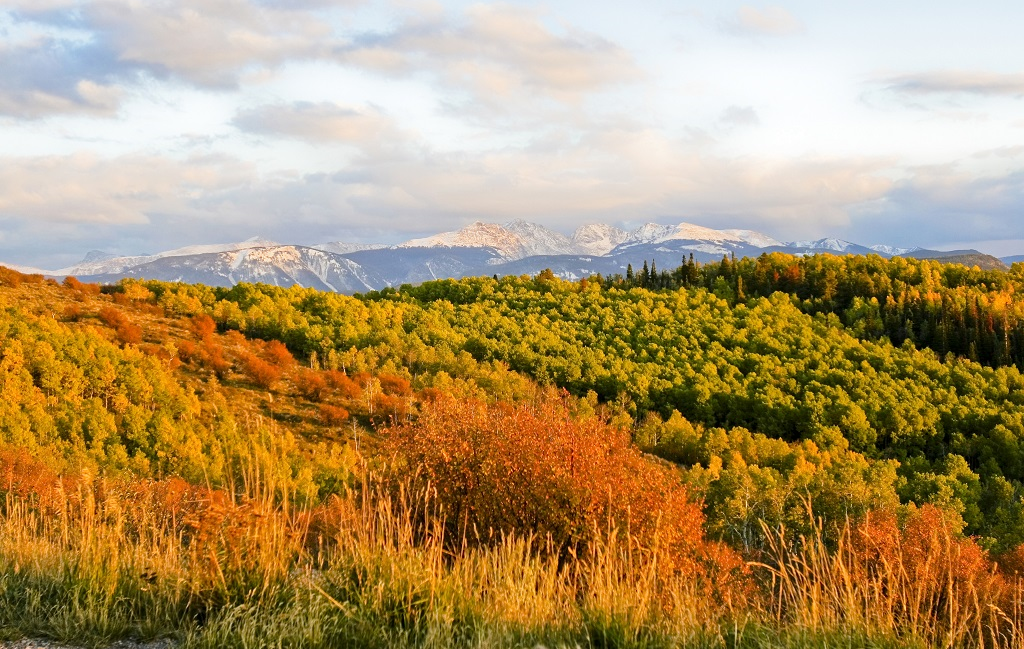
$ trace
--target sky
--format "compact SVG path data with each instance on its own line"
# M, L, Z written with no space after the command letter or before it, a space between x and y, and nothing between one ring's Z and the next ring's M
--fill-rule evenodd
M1024 254L1024 3L1016 1L792 2L780 4L638 0L626 4L567 1L491 3L352 0L0 0L0 261L44 268L67 266L94 249L124 256L260 236L284 243L397 242L482 221L528 220L568 233L583 224L601 222L632 229L648 221L758 230L784 241L832 236L860 243L945 248L975 247L997 255Z

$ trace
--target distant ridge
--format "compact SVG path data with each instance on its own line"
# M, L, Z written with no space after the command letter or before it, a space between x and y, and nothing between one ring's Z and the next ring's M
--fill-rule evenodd
M919 249L900 256L922 259L937 260L944 263L955 263L970 267L977 266L984 270L1008 270L1009 266L1002 260L993 256L971 249L967 250L939 251Z
M763 233L744 229L715 229L684 222L671 225L648 223L629 231L605 224L583 225L569 236L535 223L519 220L500 224L477 221L462 228L392 245L335 241L309 246L285 245L259 237L233 243L194 245L149 255L115 257L103 251L90 251L80 263L53 271L11 266L55 277L73 275L85 281L114 282L126 276L227 286L242 282L260 282L283 286L298 285L345 293L360 292L435 279L485 275L534 274L548 268L562 278L573 280L596 274L625 274L628 266L650 261L663 269L674 268L692 255L697 262L719 261L723 256L752 257L774 251L797 255L822 254L876 254L883 257L904 256L1005 271L1010 260L1024 260L1024 256L1001 260L974 250L941 251L874 245L869 247L836 238L783 242Z

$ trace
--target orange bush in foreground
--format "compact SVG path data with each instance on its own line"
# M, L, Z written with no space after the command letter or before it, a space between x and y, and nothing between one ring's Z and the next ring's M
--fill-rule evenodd
M645 459L630 443L628 434L596 417L576 418L561 399L548 395L535 404L487 403L443 397L426 403L416 421L386 430L386 446L406 463L406 469L433 490L458 538L487 538L489 534L515 531L548 536L559 548L586 547L588 542L615 526L641 548L660 551L667 570L692 576L723 574L722 569L738 570L742 564L736 552L704 539L702 507L672 470Z

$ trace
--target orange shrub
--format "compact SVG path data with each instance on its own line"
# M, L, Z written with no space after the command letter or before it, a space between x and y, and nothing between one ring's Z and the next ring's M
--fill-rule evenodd
M1013 580L1024 579L1024 545L1020 545L1000 555L997 560L1000 572Z
M2 449L0 453L0 504L7 497L32 500L44 513L52 513L54 509L61 506L65 491L75 493L73 488L65 489L62 479L48 467L33 457L26 449Z
M961 583L990 577L994 566L980 546L971 539L960 536L947 514L933 505L927 504L913 511L901 525L894 512L887 510L876 510L868 513L854 529L854 546L866 566L902 566L914 583L932 583L942 588L948 583Z
M0 265L0 286L4 286L12 288L16 288L20 286L22 282L23 275L17 271Z
M291 367L295 363L295 359L284 344L275 340L266 343L263 350L263 356L269 362L283 368Z
M187 340L181 340L177 342L178 356L185 362L192 362L198 360L199 356L199 351L198 347L194 342Z
M143 337L142 334L143 332L141 327L130 322L126 322L115 330L119 341L124 344L132 344L137 345L142 342Z
M377 425L388 422L396 422L406 417L409 413L409 402L408 398L398 396L394 396L384 393L375 394L373 401L373 414L372 418Z
M243 369L247 377L256 385L264 389L270 389L281 377L281 368L264 360L252 354L247 354L243 360Z
M354 381L347 375L343 372L336 370L331 370L324 373L324 377L331 388L339 393L339 396L346 399L356 399L361 397L362 391L361 386Z
M101 291L100 285L96 284L89 284L83 283L73 276L69 276L64 279L62 283L64 287L82 294L89 295L99 295Z
M114 328L123 323L126 319L123 313L119 310L109 306L104 306L97 314L100 320L110 327Z
M203 341L199 356L200 360L205 367L215 373L217 377L223 379L231 369L232 363L225 357L223 347L217 343L215 338L211 336L207 338Z
M404 461L397 470L401 479L413 475L436 490L437 498L455 531L455 539L515 530L549 536L558 547L584 546L612 524L645 548L663 547L669 569L692 575L708 574L721 567L737 568L741 563L732 551L704 540L702 507L673 471L646 460L630 443L629 434L596 417L574 418L562 400L549 395L536 404L493 404L443 397L426 404L416 422L385 430L385 445Z
M882 598L888 616L897 624L920 625L922 620L931 620L940 627L951 624L947 632L965 633L969 636L977 630L993 623L998 627L1001 622L983 605L980 610L967 604L982 602L998 602L1012 606L1013 602L1003 599L1012 596L984 550L972 539L961 536L944 511L932 505L925 505L913 511L901 524L893 512L885 510L872 511L853 529L850 568L850 578L854 583L870 585Z
M389 395L400 396L408 396L412 394L410 383L407 379L399 376L388 374L379 374L377 378L384 393Z
M311 401L318 402L323 398L323 394L327 389L327 383L324 377L318 372L311 370L302 370L296 379L296 385L300 394L305 398Z
M193 317L190 322L190 329L198 339L203 340L213 335L216 330L216 324L210 316L205 314L201 314Z
M142 340L142 329L131 321L122 311L109 306L104 306L98 313L99 319L112 328L113 328L118 339L124 344L139 344Z
M324 425L329 426L339 426L349 419L349 413L346 409L339 406L335 406L328 404L321 404L319 408L320 418Z

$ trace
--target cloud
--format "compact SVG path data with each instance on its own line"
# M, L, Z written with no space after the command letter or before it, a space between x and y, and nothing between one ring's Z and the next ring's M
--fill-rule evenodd
M576 102L585 94L639 78L640 72L628 52L610 41L592 34L574 31L558 35L546 27L537 13L527 9L505 5L481 4L467 8L462 24L454 25L442 18L420 17L408 21L393 32L382 34L365 34L338 52L341 60L349 64L391 74L412 74L424 72L434 75L450 88L469 92L479 101L494 104L513 99L518 100L541 97L569 103Z
M760 120L757 113L752 107L746 106L734 106L727 107L719 117L719 122L728 127L751 126L756 126L760 124Z
M978 71L947 70L903 75L883 79L880 83L890 91L907 95L958 94L985 96L995 96L1024 97L1024 74L1006 74Z
M266 105L241 111L235 117L234 124L242 130L250 133L289 137L314 143L331 142L343 142L357 144L378 143L396 138L395 126L391 119L373 109L358 109L329 102L320 103L296 102L295 103Z
M45 37L14 45L0 46L0 114L25 119L34 119L55 114L86 114L109 117L117 112L122 92L116 81L124 73L110 51L94 45L76 45Z
M407 146L405 155L362 159L356 175L319 176L312 189L307 179L282 191L293 197L330 196L347 206L343 212L368 224L383 217L398 231L423 231L425 222L436 228L456 227L475 218L498 221L521 218L570 227L583 221L703 217L729 224L771 223L773 228L805 231L816 226L827 233L829 227L848 225L848 207L883 197L892 184L879 174L889 161L812 159L792 161L716 157L652 130L605 125L583 136L519 148L496 149L481 155L441 152L424 147Z
M54 65L63 74L76 71L81 79L90 79L113 68L123 75L145 73L160 78L175 78L201 87L228 88L237 86L242 74L252 69L277 67L289 60L327 58L338 39L320 9L356 4L339 0L307 0L300 2L241 0L92 0L81 2L49 1L43 4L18 0L13 8L13 17L21 22L43 28L76 30L89 36L90 46L81 46L81 35L74 35L59 44L68 55L55 58ZM90 51L102 52L106 60L77 59ZM50 51L58 49L51 43Z
M307 0L297 3L272 0L91 0L75 3L51 0L44 6L18 0L10 16L47 37L0 50L0 90L5 91L0 111L21 118L74 112L108 116L115 113L121 96L145 77L176 80L203 88L234 89L252 72L272 70L292 61L331 60L379 74L426 77L451 93L448 104L464 104L467 97L490 108L511 112L526 102L548 101L575 106L587 94L640 78L641 73L628 52L604 38L568 28L557 32L546 26L542 15L525 8L493 4L472 5L457 17L414 12L392 32L340 36L331 21L333 8L356 4L346 0Z
M84 153L75 155L0 159L0 215L9 219L55 224L82 223L115 225L147 223L151 213L163 211L187 211L197 198L249 180L251 171L239 162L216 157L196 158L183 162L157 156L136 155L107 159Z
M852 231L866 241L901 241L926 246L965 240L965 227L970 229L969 235L977 240L1024 238L1024 222L1019 218L1024 211L1024 172L1018 171L981 175L969 169L969 165L949 164L910 169L908 178L895 184L882 200L863 206L854 213L856 227Z
M803 24L794 16L782 7L770 6L760 9L747 5L742 5L734 15L721 21L721 27L728 33L741 36L789 36L802 33L804 29Z
M251 66L275 67L288 60L319 57L332 35L332 27L313 13L257 4L243 0L154 0L150 2L135 0L95 0L83 9L84 20L101 40L117 52L120 60L206 87L232 87L237 85L240 74Z

